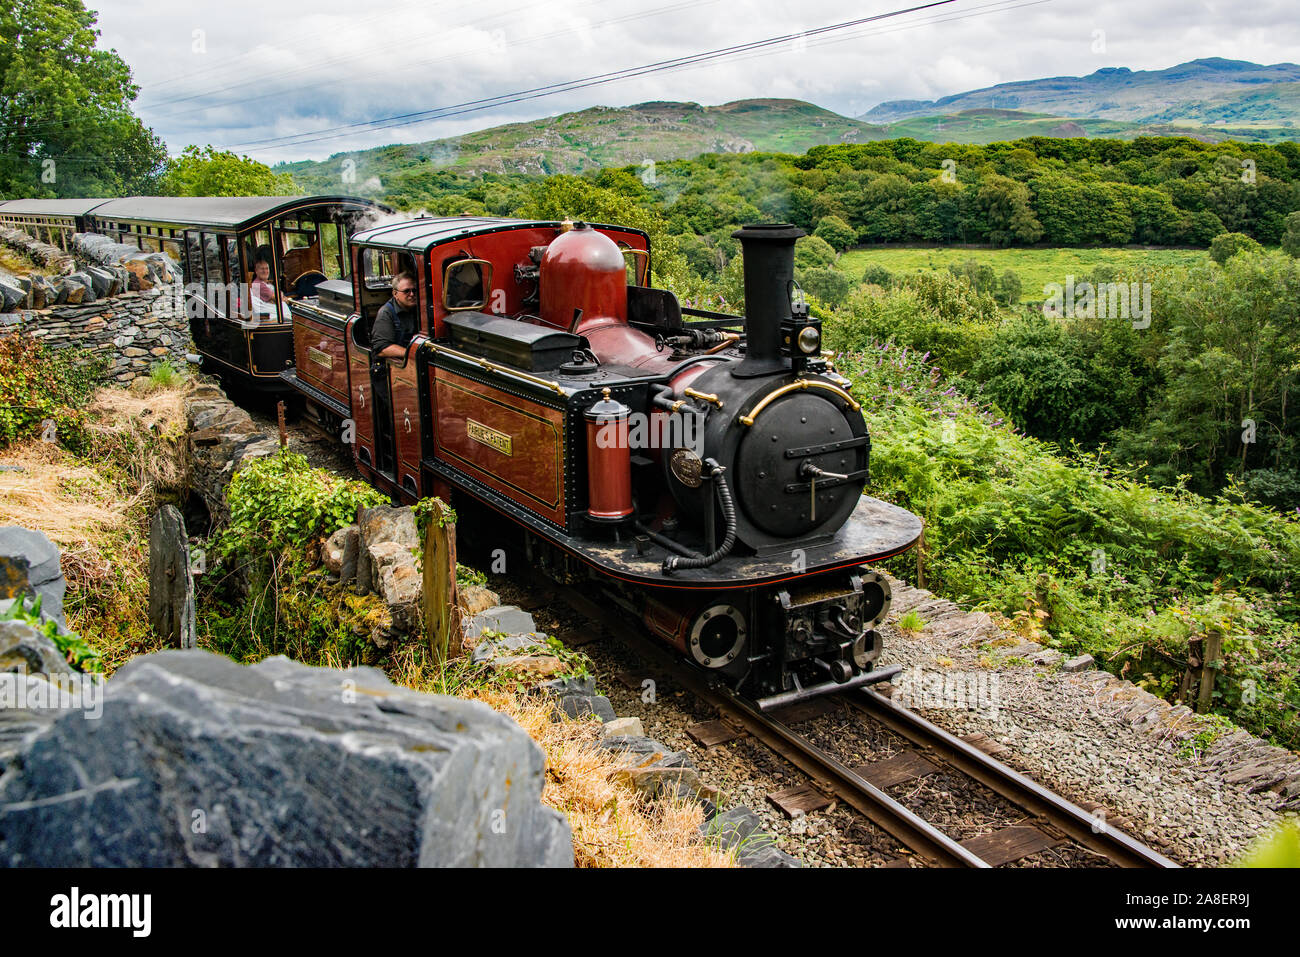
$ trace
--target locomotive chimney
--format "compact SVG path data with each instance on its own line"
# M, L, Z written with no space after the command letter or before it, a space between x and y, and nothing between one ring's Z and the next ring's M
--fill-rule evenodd
M788 362L781 356L780 324L791 317L790 283L793 278L795 240L807 234L800 228L790 224L761 224L745 226L731 235L741 241L744 271L746 352L744 361L731 373L738 378L756 377L782 371L788 367Z

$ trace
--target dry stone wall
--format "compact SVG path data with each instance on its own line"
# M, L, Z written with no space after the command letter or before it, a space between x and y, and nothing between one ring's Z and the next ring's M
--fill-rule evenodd
M0 335L22 331L55 350L71 348L85 351L85 361L107 359L109 378L123 384L148 373L151 365L163 359L180 368L194 351L187 318L178 302L179 273L164 255L135 252L136 260L123 259L107 264L90 261L79 269L77 262L53 246L47 258L13 240L13 229L0 231L0 240L43 262L49 257L51 267L72 271L52 281L35 275L7 283L22 293L22 298L8 304L11 311L0 311ZM0 300L13 299L0 290Z

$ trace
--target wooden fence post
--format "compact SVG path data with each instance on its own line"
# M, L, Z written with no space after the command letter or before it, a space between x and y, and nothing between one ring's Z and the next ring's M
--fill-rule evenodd
M1203 657L1196 709L1197 713L1206 713L1210 709L1212 702L1212 694L1222 652L1223 632L1217 628L1210 628L1205 636Z
M462 655L462 617L458 602L456 582L456 522L446 520L447 510L441 499L434 499L435 508L429 519L424 546L423 568L424 616L426 634L434 659L440 663Z

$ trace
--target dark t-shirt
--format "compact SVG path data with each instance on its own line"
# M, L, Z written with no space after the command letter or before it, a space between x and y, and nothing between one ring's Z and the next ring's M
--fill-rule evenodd
M406 347L419 327L416 310L400 308L395 299L390 299L379 311L373 325L370 338L372 355L378 357L380 352L388 346L395 344Z

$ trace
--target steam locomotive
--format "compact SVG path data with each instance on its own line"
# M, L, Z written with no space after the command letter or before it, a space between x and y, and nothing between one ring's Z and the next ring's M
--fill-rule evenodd
M326 197L162 200L138 197L114 201L21 201L0 205L0 220L66 245L73 231L92 229L174 254L190 285L248 281L258 256L269 263L275 299L270 319L213 310L210 302L195 301L191 326L204 363L232 382L296 396L319 425L346 443L366 480L405 503L435 494L453 502L473 541L520 545L530 562L560 581L597 588L697 665L766 709L883 679L892 672L875 668L891 597L886 579L868 566L913 547L922 532L918 517L865 495L871 444L858 399L822 350L820 322L809 313L793 277L794 245L803 232L790 225L749 225L734 234L743 247L746 313L743 317L683 307L671 292L649 286L651 249L644 231L612 225L470 217L412 219L364 227L389 211L361 199ZM400 360L381 358L370 347L371 326L403 273L417 279L419 325Z
M296 365L283 373L323 427L350 440L357 466L370 482L409 502L430 494L451 498L475 541L520 543L529 561L562 582L589 582L700 667L767 709L879 680L880 632L891 602L887 579L867 566L914 546L922 529L916 515L864 495L871 443L858 401L822 351L820 320L811 316L793 278L794 244L803 231L790 225L749 225L733 234L742 243L747 316L684 308L670 291L649 287L650 241L639 229L584 223L460 217L415 219L353 234L351 281L326 281L313 296L292 302ZM401 272L418 280L420 326L401 360L376 360L369 348L370 326Z

